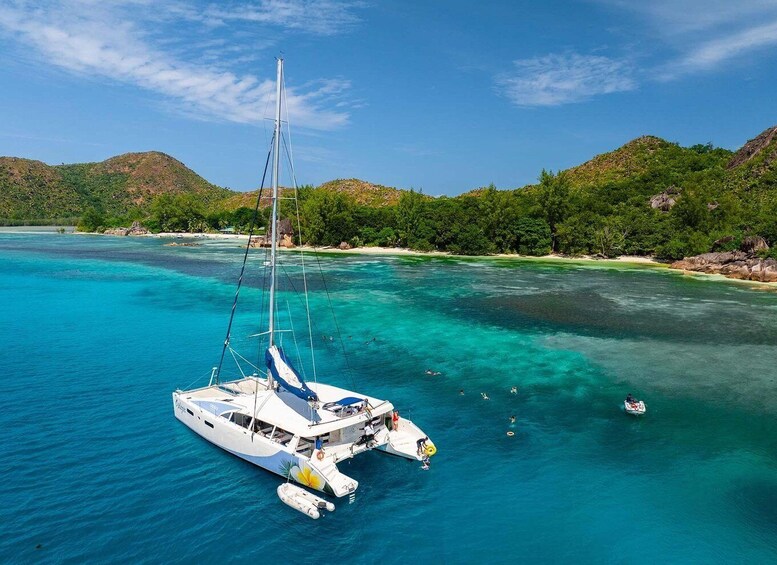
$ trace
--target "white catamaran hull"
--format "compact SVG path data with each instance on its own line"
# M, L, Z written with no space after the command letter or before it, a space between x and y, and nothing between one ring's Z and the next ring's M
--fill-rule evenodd
M380 440L380 446L377 448L387 453L408 459L421 461L423 457L424 453L419 453L418 448L418 441L426 437L423 431L409 420L400 417L398 422L397 429L391 430L386 429L383 433L376 436ZM432 453L433 443L427 439L426 448L431 454L436 453L436 447Z
M174 413L177 419L206 440L240 458L266 470L310 488L335 496L344 496L355 491L358 486L358 481L340 473L332 461L326 459L320 460L298 454L290 449L259 434L231 423L212 411L208 411L183 397L185 393L173 392Z

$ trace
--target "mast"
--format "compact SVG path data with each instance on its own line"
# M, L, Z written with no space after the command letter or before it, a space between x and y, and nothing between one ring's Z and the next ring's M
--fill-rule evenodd
M273 187L271 226L271 255L270 259L271 269L271 276L269 298L269 325L268 330L270 347L274 345L275 315L276 266L277 255L278 191L279 165L281 125L281 96L283 65L283 58L277 58L276 111L274 136L272 189ZM268 384L272 385L272 377L268 374Z

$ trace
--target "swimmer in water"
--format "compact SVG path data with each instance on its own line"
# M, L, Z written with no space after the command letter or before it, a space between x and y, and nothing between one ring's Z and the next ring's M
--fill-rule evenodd
M489 399L488 395L484 392L482 392L481 395L484 400L489 400Z
M514 415L513 414L510 418L510 423L513 424L516 422L516 416Z
M517 387L515 386L513 386L510 391L513 394L517 394Z

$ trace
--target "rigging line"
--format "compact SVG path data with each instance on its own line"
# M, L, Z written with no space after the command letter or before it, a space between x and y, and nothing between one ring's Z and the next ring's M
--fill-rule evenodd
M212 374L212 372L208 371L210 372L207 372L203 375L198 377L188 385L181 390L187 391L190 390L191 386L198 381Z
M282 128L281 129L281 138L284 142L284 147L286 150L287 159L291 169L291 177L293 185L295 189L295 195L296 193L296 177L294 173L293 162L293 155L291 149L291 133L290 120L288 112L288 105L286 96L285 73L282 78L283 86L284 107L286 108L286 129L288 133L289 141L289 145L287 146L284 139Z
M246 363L256 370L258 374L259 373L261 372L261 369L252 363L238 352L232 348L230 347L229 349L233 356L236 355Z
M281 270L294 294L301 305L304 307L305 304L300 297L300 291L295 285L293 280L285 266L286 265L280 265ZM349 374L353 386L355 386L353 371L353 366L350 365L350 361L348 357L344 352L347 368L352 371ZM312 321L312 326L316 331L316 335L325 335L321 333L322 329ZM333 315L333 319L337 328L337 320L331 302L331 297L329 300L329 305ZM342 349L344 350L344 342L339 334L339 327L338 332L339 341ZM323 273L321 273L322 277L322 281L326 287L326 285L323 279ZM391 365L391 362L387 362L386 365ZM317 257L319 255L313 254Z
M313 374L313 380L317 385L317 372L315 356L315 349L313 343L313 337L311 316L309 302L307 279L303 246L301 223L301 218L299 206L298 186L291 150L291 137L290 126L286 125L289 132L289 141L287 147L286 140L282 135L282 139L291 171L292 184L294 191L295 198L294 199L299 238L300 246L299 252L301 261L305 302L305 307L307 318Z
M265 104L263 113L262 114L263 116L267 116L269 108L272 102L272 91L268 90L264 99ZM267 134L267 123L268 119L271 120L274 118L266 118L266 117L262 120L263 126L263 130L265 142L267 142L268 137ZM274 129L273 132L274 135Z
M314 248L314 256L318 262L319 271L326 295L339 340L346 364L346 367L353 387L355 388L356 386L354 375L342 337L340 329L332 303L330 294L328 289L319 257L317 253L315 253L315 245Z
M303 380L307 380L306 372L303 364L299 347L294 329L289 302L286 300L287 305L287 309L291 333L297 355L299 367L302 374Z
M257 411L258 393L259 387L259 383L257 378L254 383L255 390L254 399L254 406L253 410L252 419L250 423L251 427L251 441L253 442L255 431L257 427L257 416L256 418Z
M306 305L300 297L300 292L295 285L293 280L288 271L285 267L285 265L280 265L282 271L285 276L287 281L294 294L299 302L304 308ZM311 321L312 327L316 329L317 335L321 331L315 323ZM311 349L313 346L313 341L311 338Z
M259 192L250 225L248 241L247 241L244 255L231 312L225 339L217 371L215 377L216 384L219 383L220 374L226 350L229 346L231 331L242 282L245 270L248 254L250 249L253 232L257 217L264 185L272 151L273 150L269 150L265 165Z
M262 260L263 267L262 272L262 276L261 295L259 313L259 322L257 327L261 330L264 319L262 314L264 311L267 289L267 283L268 249L264 246L264 256ZM264 348L265 338L263 334L258 340L257 363L261 363L262 356L262 352ZM265 242L266 240L266 228L265 230Z
M259 314L260 320L258 326L260 329L264 322L263 314L268 292L268 270L270 249L266 246L267 228L265 228L265 244L263 247L264 250L262 276L261 299ZM262 335L258 341L257 359L257 363L261 363L263 357L262 353L265 348L266 335Z
M230 353L232 356L243 378L247 378L243 370L242 371L242 367L237 360L235 356L235 351L231 348L229 348Z

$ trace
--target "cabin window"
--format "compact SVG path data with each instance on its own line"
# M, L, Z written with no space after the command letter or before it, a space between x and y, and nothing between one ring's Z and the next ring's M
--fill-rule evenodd
M254 433L259 433L267 437L270 437L274 427L273 425L261 421L257 419L258 420L254 420L253 429Z
M185 411L187 411L189 415L194 416L194 414L191 410L187 408L187 410Z
M276 427L271 439L275 441L284 445L287 445L294 435L280 428Z
M214 428L214 425L206 420L204 421L205 425L206 425L211 428Z
M244 428L248 428L250 426L252 418L250 415L243 414L238 412L234 412L230 420L236 424Z
M311 456L315 447L315 438L300 438L300 439L297 445L296 452L303 455L308 457Z

